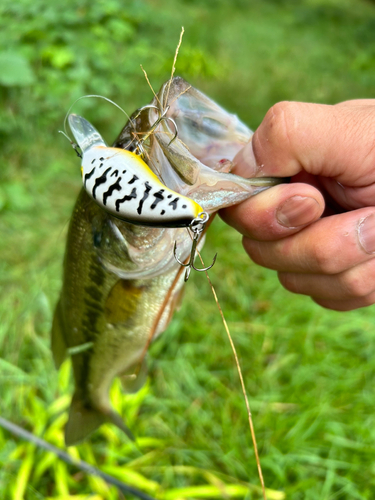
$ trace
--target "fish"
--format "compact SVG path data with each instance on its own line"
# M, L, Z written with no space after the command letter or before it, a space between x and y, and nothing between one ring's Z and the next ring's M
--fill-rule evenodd
M182 262L189 258L192 243L185 227L174 227L159 221L136 220L137 204L133 206L133 214L123 216L112 207L109 211L101 196L101 203L92 195L93 186L85 182L86 169L82 189L78 196L69 225L63 269L63 284L53 317L51 346L55 364L58 369L67 356L71 357L75 386L65 430L65 442L67 446L78 444L106 422L111 422L133 440L133 435L121 416L112 409L109 399L109 391L115 377L119 377L125 392L135 392L141 388L147 376L146 349L167 327L180 300L184 282L183 272L172 253L175 244ZM151 104L134 112L110 148L96 141L100 135L93 126L89 127L75 115L70 120L80 146L84 153L82 166L85 170L85 153L95 154L91 159L124 153L137 154L138 138L146 137L141 146L145 153L144 162L164 188L190 200L212 218L219 209L236 204L283 181L277 178L261 178L245 179L230 173L234 156L251 138L252 131L234 115L228 112L180 77L175 77L163 85ZM169 119L161 120L152 133L148 133L163 113ZM105 152L99 157L92 149L99 146ZM197 246L202 249L204 235ZM114 190L109 196L117 196L118 192ZM179 134L172 128L172 120Z

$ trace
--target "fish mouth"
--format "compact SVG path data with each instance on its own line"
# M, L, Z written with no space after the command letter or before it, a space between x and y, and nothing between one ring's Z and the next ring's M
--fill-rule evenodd
M168 188L191 198L202 206L206 212L212 213L220 209L240 202L252 195L286 181L281 178L260 178L245 179L230 173L233 167L233 160L236 155L252 137L253 132L233 114L228 112L204 94L193 87L181 77L176 77L163 84L158 94L149 105L135 111L115 141L113 146L132 150L136 149L138 140L148 136L143 145L145 152L144 160L153 171ZM148 133L159 119L159 124L151 134Z

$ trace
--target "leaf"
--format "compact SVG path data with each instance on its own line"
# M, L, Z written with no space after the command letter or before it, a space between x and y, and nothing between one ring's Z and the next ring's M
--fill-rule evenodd
M30 375L17 366L12 363L9 362L2 358L0 358L0 371L3 377L4 375L3 371L6 371L13 374L17 376L19 381L31 378Z
M91 495L83 494L81 495L65 495L61 496L47 497L46 500L103 500L103 497L99 495L89 494Z
M225 485L224 489L209 485L203 485L201 486L194 486L179 488L170 489L163 495L163 500L171 500L195 497L196 498L234 498L238 497L243 498L248 493L249 489L247 486L239 485Z
M0 54L0 84L7 87L18 86L27 86L32 84L35 79L31 66L25 57L15 52L8 52L2 51Z
M66 464L58 460L55 464L55 475L54 473L56 490L60 496L67 497L69 494L69 488L68 484L69 480L69 475Z
M35 469L33 475L33 480L36 484L39 480L48 469L58 460L57 456L54 453L50 452L46 452L41 459L39 459L35 467Z
M70 404L71 400L71 396L67 394L66 394L53 401L51 405L49 406L47 411L50 416L61 413L61 412L66 411Z
M103 465L102 470L116 478L130 485L138 488L143 491L153 494L160 489L160 485L155 481L148 479L139 473L131 470L125 467L119 467Z
M249 487L244 485L236 484L227 484L222 487L207 485L186 487L171 489L164 493L163 500L174 500L194 497L195 498L240 498L244 498L249 491ZM267 489L266 491L268 500L285 500L285 494L279 491Z
M35 448L32 446L28 446L27 450L28 452L27 456L23 460L18 473L17 478L15 482L15 487L13 499L16 500L23 500L24 496L29 480L31 472L34 462L34 454Z

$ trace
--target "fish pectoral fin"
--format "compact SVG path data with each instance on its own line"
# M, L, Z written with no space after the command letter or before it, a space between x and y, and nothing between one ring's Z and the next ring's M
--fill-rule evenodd
M63 318L61 308L61 302L59 301L56 307L53 320L51 334L51 346L54 362L57 369L59 368L67 356L67 346L64 338L63 331Z
M126 372L122 373L119 378L120 378L123 390L127 393L136 393L142 388L145 383L147 379L148 372L147 361L146 357L144 357L142 363L134 364L131 368L126 370Z
M65 442L66 446L75 445L82 441L90 434L96 430L102 424L110 419L104 414L94 408L85 405L83 401L76 392L72 400L69 413L69 418L65 428Z

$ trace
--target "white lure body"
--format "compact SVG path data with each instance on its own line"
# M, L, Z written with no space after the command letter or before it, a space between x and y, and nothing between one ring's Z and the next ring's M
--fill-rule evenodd
M88 194L106 211L118 218L139 225L159 227L186 227L203 211L202 207L193 200L174 191L165 186L151 170L139 155L123 149L108 147L96 129L85 119L77 115L69 115L69 122L70 127L83 153L82 162L82 175L83 185Z

